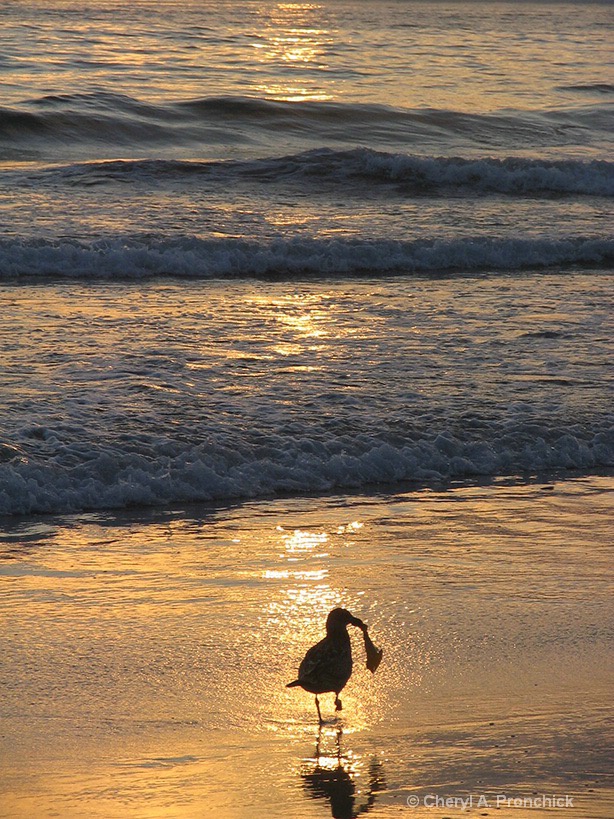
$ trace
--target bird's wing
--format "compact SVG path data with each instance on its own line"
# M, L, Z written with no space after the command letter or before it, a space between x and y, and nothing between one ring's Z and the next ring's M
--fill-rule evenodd
M316 677L323 671L327 670L331 664L335 664L335 652L334 647L326 638L321 641L310 648L306 653L299 667L299 680L307 681Z
M321 692L340 690L345 684L351 673L352 666L350 645L341 644L326 638L308 650L299 668L299 682L304 686L317 687Z

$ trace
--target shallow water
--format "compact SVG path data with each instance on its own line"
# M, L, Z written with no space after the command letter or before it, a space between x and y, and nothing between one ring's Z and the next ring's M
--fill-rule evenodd
M611 9L607 3L495 3L455 3L355 2L219 4L16 0L0 9L0 80L0 356L0 514L53 513L339 490L410 480L420 484L460 477L530 475L543 470L597 470L614 465L611 374L612 236L612 85L609 80Z
M607 727L612 672L608 659L612 621L610 565L612 478L586 477L565 481L254 502L243 506L117 516L98 514L17 521L5 528L2 544L2 724L3 816L327 816L354 815L367 804L375 815L460 816L423 805L433 793L453 798L566 794L576 801L561 816L611 816ZM374 677L365 668L361 642L354 641L355 671L343 695L344 711L335 723L331 697L323 697L326 722L317 750L317 722L312 695L285 688L306 648L320 637L327 611L341 602L369 623L373 640L384 649L384 661ZM543 812L502 807L498 816L540 816ZM419 810L406 807L409 795L421 799Z
M614 451L610 354L612 278L596 270L561 274L494 275L287 282L152 282L97 284L49 282L44 286L19 284L0 288L9 308L0 317L0 336L6 373L0 388L0 422L5 432L0 469L0 514L59 512L143 504L165 507L175 502L320 491L404 480L426 483L460 477L530 474L545 470L602 468L611 464Z

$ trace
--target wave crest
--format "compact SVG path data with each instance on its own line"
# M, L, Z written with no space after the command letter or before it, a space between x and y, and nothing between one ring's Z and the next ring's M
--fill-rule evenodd
M270 145L272 132L276 139L297 140L307 144L361 144L371 146L397 144L440 145L459 144L501 146L519 144L529 147L576 144L579 134L584 144L588 128L596 139L609 138L612 126L612 112L607 104L571 107L567 110L506 110L482 114L469 114L460 111L424 108L408 109L367 103L293 102L253 97L209 97L193 100L153 104L121 94L99 92L89 94L55 95L32 100L16 108L0 108L0 142L23 147L23 143L47 144L50 148L67 141L73 149L80 144L131 145L135 150L156 144L171 146L200 145Z
M614 163L595 160L591 161L526 159L517 157L470 159L455 157L427 157L381 152L363 148L344 151L318 149L286 156L240 161L126 160L86 163L56 168L47 171L47 176L76 184L85 184L132 180L149 181L166 181L188 177L205 177L213 182L226 183L245 178L269 184L298 180L303 185L311 183L362 187L368 181L372 193L376 187L383 187L387 194L391 187L400 195L435 194L439 192L488 193L519 195L537 194L614 196Z
M563 240L470 238L466 239L402 241L355 239L275 239L269 242L238 239L201 239L193 237L156 238L138 237L111 237L87 243L67 240L0 240L0 278L33 277L136 279L163 276L192 278L291 277L299 276L432 273L457 270L466 271L492 269L511 271L532 268L546 268L585 265L601 268L614 263L614 240L579 238Z
M475 476L493 476L565 469L585 469L614 464L614 440L611 432L598 429L567 431L523 429L522 425L486 440L464 440L446 431L395 445L379 439L364 441L343 439L310 440L308 436L271 440L264 456L248 446L241 451L222 446L199 445L169 454L169 443L165 438L150 456L92 445L84 459L82 447L65 446L53 459L42 462L17 455L0 466L0 515L65 512L194 501L205 501L356 488L370 484L393 484L404 480L421 483Z

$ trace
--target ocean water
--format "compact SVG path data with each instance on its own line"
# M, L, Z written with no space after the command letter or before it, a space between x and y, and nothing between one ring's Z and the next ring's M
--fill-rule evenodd
M545 797L571 798L565 819L611 819L612 495L614 487L613 316L612 3L346 1L298 2L4 0L0 12L0 817L285 819L465 817L468 811L428 800L473 798L472 813L511 819L551 818ZM312 695L285 687L337 604L363 618L385 656L375 676L365 668L362 646L353 636L355 666L338 715L328 694L319 731ZM530 801L521 807L495 803L501 797Z
M614 465L611 351L614 165L611 160L614 90L611 61L613 11L610 3L428 3L331 0L307 3L10 1L0 8L0 515L20 515L320 493L407 482L416 486L551 473L599 472Z

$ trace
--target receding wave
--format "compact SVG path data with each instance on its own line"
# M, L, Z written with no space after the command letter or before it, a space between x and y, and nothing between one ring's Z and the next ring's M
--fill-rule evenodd
M360 148L346 151L318 149L293 155L246 161L127 160L86 163L51 169L45 175L74 184L101 184L116 181L166 181L184 177L200 177L223 183L243 178L270 184L297 180L302 184L357 185L362 191L367 181L372 193L377 186L383 187L386 193L392 188L401 195L433 194L438 192L499 193L512 195L555 194L614 196L614 163L603 161L547 161L512 157L501 159L488 158L474 159L416 156L383 152Z
M578 238L564 240L472 238L406 241L355 239L297 238L260 241L239 239L159 238L131 236L100 239L89 243L69 240L27 240L13 239L0 241L0 278L26 277L103 278L136 279L163 276L194 278L280 277L334 275L375 275L482 270L515 270L589 265L599 269L614 263L614 239Z

